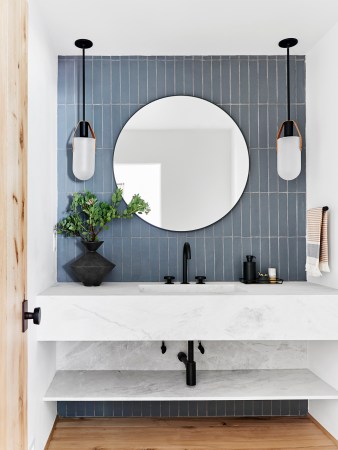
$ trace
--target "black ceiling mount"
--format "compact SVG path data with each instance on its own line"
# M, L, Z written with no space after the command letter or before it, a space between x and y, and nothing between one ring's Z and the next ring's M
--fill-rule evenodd
M279 47L284 48L291 48L298 44L298 40L295 38L288 38L281 40L279 43Z
M93 42L87 39L79 39L75 41L75 46L81 49L88 49L92 47L93 46Z

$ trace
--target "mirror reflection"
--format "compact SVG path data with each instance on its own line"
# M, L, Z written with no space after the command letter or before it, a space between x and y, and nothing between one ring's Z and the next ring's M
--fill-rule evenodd
M164 229L176 231L188 231L203 228L219 220L231 210L240 198L246 185L249 168L249 160L246 142L239 128L229 115L217 106L209 102L195 97L183 96L174 96L160 99L148 104L131 117L121 132L116 144L114 156L114 173L117 184L123 187L125 199L127 203L136 191L150 204L151 212L142 218L151 224Z

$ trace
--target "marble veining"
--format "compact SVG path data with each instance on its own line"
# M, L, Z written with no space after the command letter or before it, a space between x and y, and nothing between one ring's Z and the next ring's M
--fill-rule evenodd
M217 295L213 294L189 295L182 294L170 295L157 295L140 293L137 283L108 283L97 288L87 288L77 283L62 283L50 288L39 296L38 301L43 311L43 320L37 331L38 340L43 341L150 341L171 340L175 341L190 340L238 340L251 341L274 340L338 340L338 290L303 282L289 282L282 285L243 286L237 283L238 288L235 292Z
M170 341L166 343L167 351L164 355L160 351L161 341L110 342L105 341L101 342L58 342L56 346L56 370L181 370L182 365L177 358L178 351L186 351L187 343L183 341ZM197 349L197 343L195 347L195 359L200 370L228 370L251 369L288 369L295 368L299 369L307 367L307 346L305 342L299 341L207 341L203 342L205 349L204 356Z
M185 371L58 371L55 376L45 396L44 401L64 401L68 400L79 401L95 401L108 400L115 401L136 400L140 401L155 400L233 400L312 399L338 399L338 392L307 369L296 369L294 370L260 370L238 371L198 371L197 378L197 385L191 388L185 385Z

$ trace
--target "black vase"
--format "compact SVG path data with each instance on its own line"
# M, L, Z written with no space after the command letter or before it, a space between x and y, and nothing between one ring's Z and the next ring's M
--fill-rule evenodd
M78 279L80 281L86 286L99 286L102 282L104 278L115 266L115 264L111 262L95 251L103 244L103 241L91 242L81 241L88 251L74 262L70 266L72 270Z

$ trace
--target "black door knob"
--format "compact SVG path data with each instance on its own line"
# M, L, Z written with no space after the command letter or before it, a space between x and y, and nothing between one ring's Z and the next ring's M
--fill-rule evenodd
M206 276L196 276L195 279L197 280L197 284L205 284L204 281L205 279L206 281Z
M29 301L25 300L22 303L22 332L25 332L28 328L28 320L33 320L34 325L39 325L41 321L41 308L39 307L34 308L34 312L29 312L28 309L28 302Z
M34 312L25 312L24 319L29 320L33 320L33 323L37 325L39 325L41 321L41 309L40 307L36 307L35 309L34 307Z

